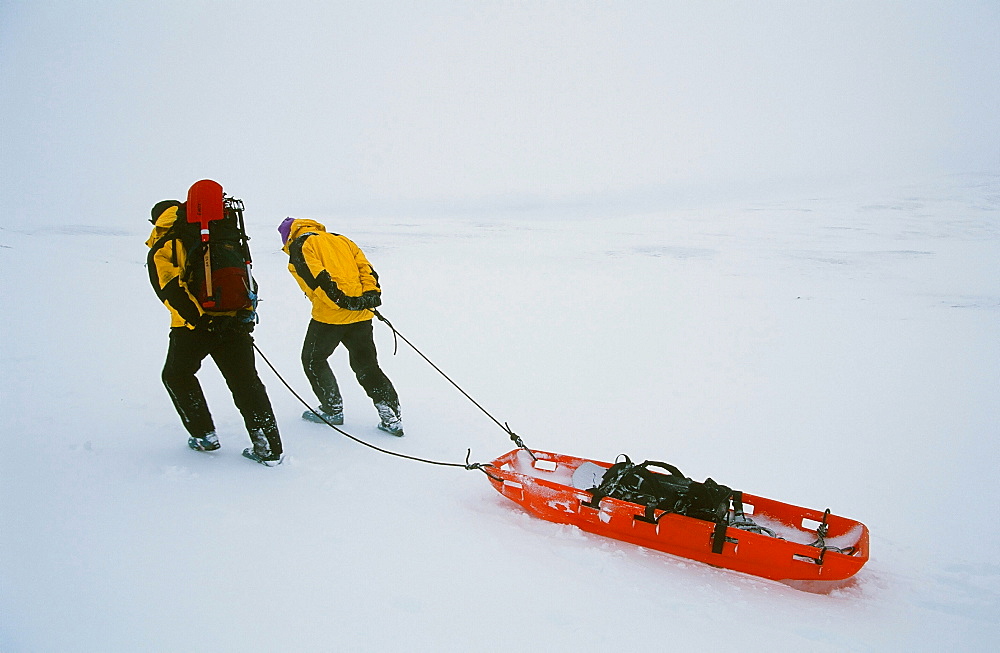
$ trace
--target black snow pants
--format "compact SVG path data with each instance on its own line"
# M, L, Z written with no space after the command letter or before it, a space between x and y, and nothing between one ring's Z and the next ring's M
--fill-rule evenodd
M211 356L226 381L252 440L255 433L264 435L273 453L282 454L281 441L271 405L264 386L256 371L252 336L244 331L232 330L216 333L200 329L192 330L185 327L175 327L170 330L168 353L161 377L186 430L191 436L201 437L216 430L201 385L195 375L206 357Z
M339 386L327 360L342 342L348 351L350 365L359 383L374 403L387 403L398 408L398 396L392 384L378 364L371 320L348 324L328 324L311 320L306 333L301 356L304 371L323 409L338 411L343 404Z

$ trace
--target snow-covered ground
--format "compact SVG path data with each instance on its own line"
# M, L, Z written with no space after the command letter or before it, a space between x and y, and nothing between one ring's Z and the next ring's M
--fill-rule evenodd
M385 313L399 331L534 448L608 460L619 454L670 461L694 478L710 477L747 491L856 518L871 528L871 559L852 586L822 596L638 548L533 518L495 492L481 473L389 458L297 417L303 409L263 364L259 366L277 413L287 453L285 464L269 470L239 456L248 440L220 376L209 361L201 373L224 447L215 454L192 453L158 377L166 345L167 315L147 286L143 222L117 230L89 223L0 230L4 455L0 486L0 649L5 651L574 650L668 646L680 650L726 645L781 651L986 650L1000 634L1000 545L993 535L1000 377L1000 177L959 176L824 196L785 197L609 217L596 208L575 213L362 216L328 220L330 229L350 235L365 249L383 279ZM376 326L381 362L401 393L407 436L400 440L375 431L376 414L349 373L343 351L333 358L345 392L347 432L402 453L451 462L488 461L512 448L504 433L401 342L396 356L390 330ZM297 360L309 309L287 272L274 225L247 205L263 299L256 343L299 392L309 392Z
M993 649L1000 634L1000 544L994 535L1000 426L1000 5L994 1L853 3L689 1L233 0L6 0L0 4L0 539L0 651L471 651L696 650L721 646L770 651L975 651ZM451 377L534 448L595 459L668 460L693 477L860 520L871 530L871 560L847 588L818 595L634 547L533 518L494 491L482 473L388 457L298 417L304 408L260 363L289 455L273 470L240 457L248 441L224 383L210 361L200 373L224 446L214 455L192 452L159 378L167 343L168 315L152 293L144 266L148 208L202 178L214 178L245 204L263 302L256 343L299 393L309 393L298 359L309 308L288 273L275 228L286 215L316 218L360 243L382 276L386 317ZM488 462L513 447L504 433L408 347L376 324L381 361L400 393L407 436L400 441L375 430L376 415L338 352L333 361L345 392L348 433L408 455L448 462Z

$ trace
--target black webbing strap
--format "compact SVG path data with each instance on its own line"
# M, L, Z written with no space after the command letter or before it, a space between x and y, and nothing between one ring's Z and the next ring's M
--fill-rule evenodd
M654 524L658 523L659 519L663 517L663 515L668 514L669 511L664 511L658 516L654 516L656 508L652 505L647 505L644 510L643 514L634 515L633 520Z
M712 537L712 552L716 554L721 554L725 543L727 539L726 536L728 525L725 521L721 521L716 524Z
M742 491L734 490L731 496L732 503L734 511L734 515L737 521L741 521L745 517L742 499Z
M670 475L682 478L686 478L680 470L675 466L668 463L647 460L636 466L642 468L659 467L667 471Z
M621 454L625 459L623 463L617 463L605 473L599 486L588 490L591 494L591 500L586 502L581 502L581 505L587 507L594 509L599 509L601 500L616 490L622 477L635 466L627 455ZM615 466L620 466L614 474L611 473Z
M726 540L735 543L738 541L725 535L729 524L728 514L723 516L721 521L717 522L712 537L712 552L718 554L722 553ZM734 521L738 522L744 520L744 509L742 499L742 491L734 490L728 498L732 503L734 514Z

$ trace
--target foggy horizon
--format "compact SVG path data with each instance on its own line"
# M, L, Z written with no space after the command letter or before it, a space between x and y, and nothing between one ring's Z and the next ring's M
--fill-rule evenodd
M1000 170L1000 47L996 37L1000 7L994 3L652 3L549 2L527 3L250 3L234 1L205 3L13 2L0 9L4 132L2 191L9 225L73 214L73 221L119 222L206 176L216 179L258 211L287 213L403 207L507 206L663 200L672 196L726 194L765 185L777 188Z

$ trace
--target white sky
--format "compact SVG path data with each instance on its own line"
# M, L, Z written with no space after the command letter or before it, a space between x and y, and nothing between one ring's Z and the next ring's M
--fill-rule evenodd
M183 193L196 178L216 177L228 191L277 211L325 211L340 207L598 200L700 187L890 178L926 173L1000 171L1000 2L244 2L31 1L0 4L3 148L0 188L7 223L59 219L69 211L89 222L147 210L154 201Z

